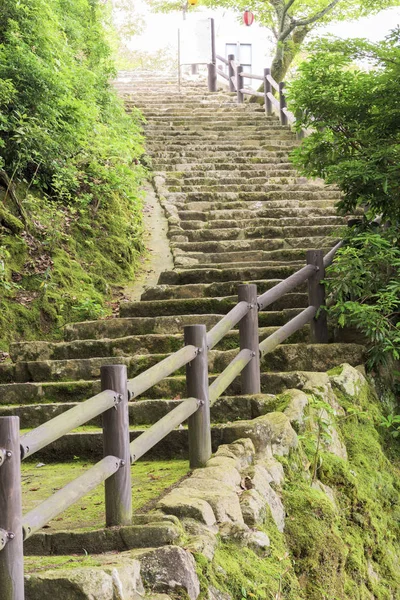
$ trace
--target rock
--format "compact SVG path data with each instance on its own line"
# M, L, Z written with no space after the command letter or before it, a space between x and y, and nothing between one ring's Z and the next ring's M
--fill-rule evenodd
M305 409L308 404L308 396L303 392L299 390L293 389L285 392L285 395L290 395L291 399L288 406L284 411L284 413L288 418L291 424L293 424L296 430L298 431L302 429L304 425L304 415Z
M243 523L242 524L236 523L235 524L229 523L223 523L219 528L221 539L234 541L239 543L242 545L246 545L249 537L250 530L248 526Z
M266 550L270 545L270 540L267 534L263 532L259 531L252 531L249 536L248 541L248 546L256 550Z
M234 468L239 471L240 469L240 461L236 458L225 456L220 455L216 455L209 459L206 464L206 467L220 467L229 469ZM220 446L220 448L222 447L224 446Z
M208 600L231 600L231 596L229 594L222 592L213 586L209 586L208 591Z
M99 568L78 568L71 570L58 570L50 571L36 575L28 575L25 579L26 600L52 600L56 597L62 597L68 600L141 600L144 590L140 576L140 565L138 561L132 560L123 565L106 570Z
M268 472L262 464L256 464L253 468L249 468L246 472L247 476L250 478L250 482L253 487L250 491L255 493L261 498L264 508L263 515L265 516L266 505L270 506L271 514L280 532L283 531L285 522L285 511L281 500L278 494L270 485L271 478ZM251 510L256 510L256 503L257 497L253 495L253 502L248 501L249 507L245 503L246 511L246 518L244 512L243 514L246 524L251 525L246 519L247 515L250 520L251 518ZM242 495L241 503L242 505L242 499L246 492ZM255 511L253 515L257 515Z
M249 527L253 527L263 522L266 515L266 504L264 499L255 489L251 489L244 492L243 493L240 498L240 505L244 521Z
M222 484L218 484L213 480L187 480L172 492L177 494L181 497L190 498L203 500L208 503L211 507L218 523L229 522L235 522L242 523L243 519L240 507L238 494Z
M139 557L143 579L148 587L153 591L164 593L177 592L183 589L191 600L196 600L200 592L200 586L196 570L196 565L193 556L182 548L175 546L168 546L152 550L142 553Z
M247 437L243 439L237 439L241 436L232 437L232 443L222 445L218 449L214 457L226 457L238 460L237 461L237 467L239 470L246 467L252 463L256 452L253 442Z
M368 383L360 371L346 363L341 365L341 372L330 376L330 380L333 387L339 390L349 396L354 397L360 393L363 387Z
M216 535L218 532L218 527L211 528L192 519L185 519L182 524L189 538L187 544L184 545L186 549L193 553L202 553L210 562L213 558L218 542Z
M208 526L212 526L217 522L212 508L209 503L202 499L185 497L182 497L178 487L159 501L157 508L168 514L176 515L179 519L186 518L192 518L203 523Z
M239 488L241 480L240 474L236 468L225 465L220 467L216 466L208 466L202 469L196 469L188 481L199 480L214 480L219 483L222 483L228 486L232 489L235 490Z
M276 486L281 487L284 481L284 470L282 465L279 461L272 457L271 458L267 458L257 462L256 464L259 464L264 467L270 476L271 480Z
M250 438L253 443L257 453L260 455L269 456L272 450L272 454L285 455L289 454L290 450L297 447L298 443L297 435L292 427L288 418L284 413L276 412L262 416L250 421L240 421L227 425L221 426L223 441L230 442L238 438Z

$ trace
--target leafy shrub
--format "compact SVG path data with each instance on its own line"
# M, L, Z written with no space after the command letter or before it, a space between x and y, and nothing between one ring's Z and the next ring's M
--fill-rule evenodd
M110 83L115 73L108 41L109 25L104 1L95 0L2 0L0 30L0 185L4 186L5 194L0 190L0 245L9 253L1 276L0 313L0 346L17 335L30 338L47 334L67 321L100 316L104 313L104 305L114 286L123 284L134 277L138 254L142 251L142 202L140 187L145 172L139 161L143 152L140 113L126 114Z
M338 252L332 265L327 269L326 282L327 292L331 299L329 314L339 327L352 326L362 332L369 341L369 366L387 363L389 358L400 359L400 244L398 229L393 227L376 232L369 230L350 230L344 245Z

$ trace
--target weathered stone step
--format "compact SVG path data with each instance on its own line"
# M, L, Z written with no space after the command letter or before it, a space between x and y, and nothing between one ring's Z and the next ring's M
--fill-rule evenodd
M206 191L202 192L192 192L185 194L188 203L198 201L202 202L207 201L233 201L237 200L249 202L288 200L292 201L301 200L323 200L334 201L340 199L341 195L339 191L327 189L305 190L306 191L294 189L286 191L282 190L261 192L210 192ZM174 194L170 194L170 198L174 199Z
M284 175L287 173L295 172L293 165L288 162L282 162L276 163L272 162L255 164L242 162L238 164L233 163L219 162L213 162L198 164L195 162L181 165L181 170L177 170L174 164L163 163L162 170L158 170L155 162L153 163L154 175L160 175L165 174L173 176L203 176L211 173L217 176L221 173L222 175L226 176L230 173L237 174L242 174L246 177L252 177L252 174L258 172L268 174L277 172Z
M0 405L24 405L42 403L80 402L100 393L100 380L84 380L70 382L39 382L0 384ZM273 394L278 394L287 389L299 387L300 389L306 380L306 376L300 373L288 371L279 373L265 373L261 374L262 389L264 393ZM141 398L154 399L162 398L169 399L179 396L184 399L186 392L186 380L184 376L170 376L143 394ZM230 395L240 395L240 381L238 377L225 392ZM210 375L210 384L216 376Z
M290 177L286 174L282 177L268 176L263 172L248 172L248 180L243 173L238 173L230 175L228 171L224 177L217 171L211 174L205 172L200 176L195 177L190 174L186 176L182 175L178 177L167 176L166 181L166 187L181 187L187 191L194 186L211 187L223 185L226 186L241 186L245 185L264 186L268 183L268 186L275 186L279 190L282 186L286 186L290 189L298 189L292 187L301 185L303 189L314 189L318 187L303 178L294 176ZM325 189L329 189L322 184L318 188Z
M207 253L197 252L175 255L175 266L179 267L181 264L182 267L197 266L214 265L218 264L220 268L231 263L236 264L246 263L248 265L253 263L256 267L259 263L266 264L271 264L276 261L289 263L295 261L304 261L307 249L305 248L297 249L283 249L271 251L254 250L220 253L211 252ZM323 248L328 252L330 248L329 244Z
M43 361L21 362L13 364L12 379L9 378L10 369L3 369L4 365L0 365L0 383L7 383L14 381L18 383L31 382L39 382L87 380L100 378L100 366L111 364L126 364L129 378L133 378L164 359L168 355L162 354L142 355L84 359L73 359L57 361ZM358 357L356 364L362 364L364 356L364 347L350 344L310 345L296 344L283 344L261 360L261 367L263 371L282 371L289 363L294 370L326 371L343 362L354 364L354 356ZM237 353L237 349L226 351L212 351L208 353L209 373L220 373L226 368ZM183 374L185 369L183 368L175 373Z
M30 362L34 361L83 359L99 357L113 357L167 353L175 352L183 347L183 328L177 333L155 334L128 336L111 339L89 340L78 340L67 342L24 342L11 344L10 355L14 362L26 361ZM237 329L230 331L216 347L220 350L228 350L239 346L239 333ZM276 331L277 327L261 327L259 331L261 341ZM296 341L307 341L310 333L306 329L297 336Z
M216 153L211 156L206 156L201 153L198 158L178 155L174 156L169 155L167 159L164 153L160 152L159 156L152 156L154 170L159 171L180 171L196 169L196 170L203 169L209 170L214 169L229 170L229 164L232 170L243 164L247 170L252 167L257 168L261 165L267 164L273 166L288 165L288 153L284 151L276 151L270 156L266 156L266 152L254 151L247 155L244 153L228 153L232 160L232 163L227 163L227 157L226 153Z
M282 175L277 175L277 171L256 169L250 170L243 168L243 170L222 171L216 170L210 172L206 170L194 172L190 171L184 172L170 172L166 173L166 185L177 185L213 183L235 183L246 181L247 179L259 183L269 181L276 182L274 181L283 179L297 181L302 181L302 178L296 178L296 171L292 172L281 170ZM155 173L155 176L163 176L163 173Z
M280 216L281 209L286 207L279 206L274 209L266 210L261 213L254 211L254 217L242 218L238 217L235 219L234 215L227 220L219 219L206 222L202 221L186 221L184 220L179 223L178 229L185 235L193 231L204 230L210 231L228 229L240 229L244 233L248 230L253 230L254 226L261 227L276 227L278 222L284 232L287 229L295 227L296 223L289 225L285 217ZM313 236L313 228L321 225L319 221L315 222L311 217L309 220L310 225L309 228L310 236ZM297 219L297 227L307 227L307 218L301 219ZM335 232L335 228L344 225L337 223L336 225L332 224L331 233ZM171 223L170 233L175 233L174 227ZM322 208L318 205L317 208ZM328 209L324 212L329 212ZM310 207L308 211L310 214Z
M43 556L88 554L92 555L96 554L121 552L137 548L154 548L179 543L182 534L181 530L171 517L159 515L155 519L150 515L138 515L133 518L133 525L115 528L104 528L96 530L88 530L48 531L41 531L35 534L24 543L24 555L29 556ZM57 461L54 456L51 462ZM88 459L90 454L85 454Z
M266 220L265 216L268 212L269 203L264 203L261 208L259 206L249 208L245 203L243 208L239 209L229 209L209 210L205 212L197 210L179 210L178 213L180 221L202 222L211 224L228 221L230 222L235 221L259 220L261 218ZM282 225L293 226L304 225L309 210L305 209L301 209L300 214L298 214L299 207L293 207L293 211L296 212L295 216L281 217ZM307 222L320 225L327 224L343 224L343 218L335 215L326 215L324 210L324 214L313 215ZM274 219L269 219L269 222L265 222L265 225L273 225L277 223Z
M224 240L247 239L264 237L272 238L276 237L281 238L287 235L290 239L297 236L303 237L308 234L316 237L327 236L342 228L339 226L332 226L288 227L262 227L256 227L243 229L239 228L213 229L204 229L192 231L184 231L183 234L187 237L188 241Z
M309 249L316 248L332 248L338 240L334 237L330 236L321 236L311 237L300 238L282 238L238 240L207 241L205 242L173 242L171 245L173 254L176 255L181 252L185 253L198 252L209 253L245 251L250 250L276 250L282 248L305 248Z
M328 191L326 187L308 186L300 183L292 185L270 183L263 178L259 183L254 182L248 183L238 183L226 184L218 182L210 185L198 185L180 184L176 185L168 184L167 186L170 192L182 192L186 194L190 194L194 193L198 194L217 193L242 193L240 192L260 193L281 192L283 198L291 197L293 192L297 195L298 192L311 192L316 198L319 191L323 194ZM336 190L332 190L332 198L336 197Z
M148 316L152 314L165 315L196 314L200 315L221 312L225 314L237 304L237 296L222 298L183 298L167 300L154 300L135 302L122 302L120 306L120 315L122 318L127 317L135 317ZM289 308L302 308L306 306L306 295L300 292L293 292L287 294L272 305L269 312L280 311Z
M252 419L276 410L280 400L274 395L259 394L254 396L226 396L219 398L211 408L211 418L213 423L221 423L244 419ZM79 406L79 402L65 402L61 403L55 403L0 406L0 417L19 416L21 429L28 429L35 428L75 407ZM182 403L180 398L172 400L158 399L141 400L128 403L129 409L129 418L131 426L152 425ZM99 416L85 424L90 427L102 427L102 417Z
M170 299L201 298L207 298L232 296L233 298L237 292L241 281L231 281L215 283L203 283L179 285L159 285L147 288L141 296L141 301L158 300ZM257 285L257 290L259 295L281 282L281 279L274 279L270 280L257 280L251 282ZM302 291L306 289L305 285L297 287L296 291Z

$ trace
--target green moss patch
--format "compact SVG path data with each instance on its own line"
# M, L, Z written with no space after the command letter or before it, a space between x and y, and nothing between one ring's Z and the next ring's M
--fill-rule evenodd
M25 514L50 496L90 468L91 464L78 460L75 462L40 466L30 463L22 463L22 472L23 510ZM147 507L152 500L156 499L171 486L180 481L188 472L188 462L184 460L171 460L169 461L155 461L137 462L132 467L132 493L133 511L139 512ZM96 529L104 526L105 520L104 495L104 485L101 485L48 524L46 531L52 531L68 529Z

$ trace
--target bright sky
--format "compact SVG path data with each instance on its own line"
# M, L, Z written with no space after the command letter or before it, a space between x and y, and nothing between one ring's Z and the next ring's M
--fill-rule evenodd
M148 25L142 35L135 36L128 42L128 46L132 49L151 52L169 45L175 46L177 37L177 29L182 19L182 13L165 14L151 14L144 1L140 0L135 3ZM342 37L366 37L374 41L382 39L390 30L400 24L400 8L392 8L372 17L344 23L333 24L323 30L319 29L319 34L323 31ZM236 35L238 31L237 16L236 12L219 9L211 11L205 8L188 17L215 17L216 26L223 24L225 30L230 29ZM254 38L266 37L266 31L255 24L251 28Z

